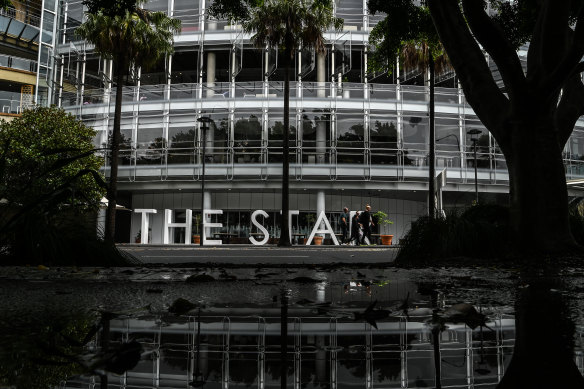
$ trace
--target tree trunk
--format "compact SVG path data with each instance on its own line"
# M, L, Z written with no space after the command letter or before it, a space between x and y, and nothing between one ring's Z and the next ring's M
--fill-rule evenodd
M435 219L436 213L436 198L435 194L436 190L435 185L435 149L436 145L435 138L435 97L434 93L435 85L435 71L434 60L431 52L430 51L428 64L429 70L429 94L430 92L429 101L429 179L429 192L428 213L431 220Z
M282 180L282 204L281 227L281 231L278 246L291 246L289 224L289 136L290 132L289 125L289 112L290 76L290 63L292 59L292 49L289 44L289 40L287 39L284 55L285 61L284 103L284 107L283 111L284 117L283 145Z
M569 220L567 188L561 150L557 140L551 119L553 115L549 115L549 120L545 117L534 117L527 123L519 123L511 132L511 142L503 150L507 161L510 184L510 221L512 242L514 247L523 253L536 253L559 254L569 252L577 248L570 231Z
M533 389L562 388L584 388L584 379L580 373L574 361L574 335L575 327L571 317L573 313L569 311L565 293L553 289L563 289L560 275L544 275L522 277L522 284L530 285L520 290L516 305L516 337L513 356L509 365L497 389L504 389L527 388Z
M123 91L123 79L125 71L125 66L124 61L118 61L116 72L116 95L114 120L111 145L110 166L110 174L109 183L107 191L108 206L106 214L106 219L104 237L105 241L112 244L115 243L115 226L117 198L118 163L121 138L121 111Z

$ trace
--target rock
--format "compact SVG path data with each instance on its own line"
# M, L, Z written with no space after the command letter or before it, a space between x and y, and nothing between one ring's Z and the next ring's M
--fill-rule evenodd
M316 279L315 279L308 277L300 276L298 277L293 278L287 281L290 281L288 282L305 283L318 283L323 281Z
M186 282L210 282L215 281L215 278L207 274L199 274L197 275L192 275L188 277L185 281Z
M187 313L193 309L197 307L196 305L187 300L182 298L179 298L173 302L168 311L177 315L183 315Z

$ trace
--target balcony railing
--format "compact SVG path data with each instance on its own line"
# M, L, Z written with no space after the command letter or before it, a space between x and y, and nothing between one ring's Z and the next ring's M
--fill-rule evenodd
M10 7L11 8L5 9L0 9L0 15L5 16L36 27L40 27L40 16L34 14L29 11L28 12ZM36 11L39 12L41 11Z
M37 61L22 58L0 54L0 67L4 67L36 73L37 69Z

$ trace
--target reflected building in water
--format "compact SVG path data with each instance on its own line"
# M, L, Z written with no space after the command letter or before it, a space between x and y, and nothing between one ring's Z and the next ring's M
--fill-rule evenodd
M239 25L209 18L207 10L211 0L150 0L143 7L164 12L182 21L182 31L175 39L175 54L162 60L149 71L133 67L124 85L113 85L113 64L94 53L91 47L76 37L74 31L84 19L81 1L64 0L51 15L56 31L45 53L41 78L46 85L37 94L37 101L61 106L98 131L95 146L107 146L113 122L115 88L124 87L122 122L123 145L120 158L119 203L130 209L158 209L151 217L150 243L163 243L164 209L174 210L172 223L185 223L186 209L198 210L203 199L207 209L223 209L224 215L213 215L214 222L222 222L224 236L231 238L231 243L246 243L253 230L249 214L258 208L267 211L270 217L262 221L273 238L279 236L283 117L283 61L276 49L259 50L253 47ZM291 86L290 209L300 213L292 217L293 231L301 239L310 229L315 215L324 211L339 233L338 217L343 207L362 210L366 204L387 213L394 224L382 227L382 233L392 233L396 242L408 230L411 222L426 213L429 140L428 119L429 91L424 73L401 66L392 76L367 72L369 32L384 15L370 15L363 0L335 0L335 15L344 19L343 31L325 33L327 52L321 56L309 51L297 53ZM478 168L478 187L483 199L504 201L508 190L508 174L501 150L466 102L454 72L446 70L437 76L436 103L436 171L445 170L442 208L468 206L473 200L475 163ZM564 151L568 179L583 177L584 120L580 119ZM119 212L118 241L133 243L141 229L140 214ZM201 195L202 145L206 145L206 192ZM170 240L177 243L191 240L178 226ZM479 129L476 161L468 130ZM206 116L212 119L204 140L198 117ZM193 226L197 226L197 210L193 214ZM45 1L47 7L57 2Z
M236 388L241 387L274 388L280 387L280 328L279 309L262 309L262 316L252 315L244 309L229 309L230 314L222 316L220 310L205 314L200 318L200 337L197 317L165 318L169 321L128 319L111 321L112 341L139 340L150 353L140 361L137 367L121 376L109 376L109 388L184 388L198 380L198 387L217 388ZM412 318L396 317L377 323L378 328L348 319L311 317L309 310L292 310L288 322L288 388L412 388L435 387L434 356L430 330L425 322L429 317ZM515 340L514 319L500 315L488 323L490 329L472 330L464 325L451 324L440 336L440 351L442 387L459 388L494 388L504 374L511 357ZM66 383L65 388L90 388L99 385L99 378L75 378ZM583 371L583 357L581 352L575 356L577 365Z

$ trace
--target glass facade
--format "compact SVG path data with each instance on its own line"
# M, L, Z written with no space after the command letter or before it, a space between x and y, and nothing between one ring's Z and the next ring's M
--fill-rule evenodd
M145 3L146 8L165 12L182 20L184 29L175 38L176 51L150 70L133 69L123 85L113 85L113 64L96 56L83 42L75 39L73 28L83 21L82 5L76 1L65 1L59 9L58 29L54 38L58 60L53 64L48 60L39 62L46 80L53 77L54 83L47 83L46 96L97 130L96 145L107 148L112 130L116 88L123 88L122 131L124 143L120 157L120 188L135 197L137 193L161 194L183 190L195 193L200 187L204 144L207 186L210 194L217 195L229 190L240 194L253 191L261 195L280 187L284 115L283 106L284 75L281 55L274 49L261 50L254 47L239 25L209 18L206 11L210 1L164 0ZM369 31L382 16L368 14L365 0L343 0L335 2L335 14L345 20L343 31L326 33L326 54L302 51L295 57L290 86L290 174L292 190L329 196L341 189L382 191L386 199L414 197L420 206L416 214L387 210L391 218L402 217L398 230L402 231L410 219L424 213L425 199L414 192L427 190L429 155L429 90L422 72L398 70L393 76L367 72L367 43ZM494 139L479 121L466 101L453 72L449 70L437 76L436 101L436 172L447 170L446 181L452 191L473 192L475 163L481 188L500 193L507 192L508 175L504 158ZM584 178L581 135L584 123L581 118L565 151L568 178ZM276 229L280 204L270 202L261 207L211 207L247 214L256 208L272 212L269 222ZM239 237L245 236L241 213L220 216L228 234L235 228ZM205 136L197 120L201 116L211 117L211 122ZM471 129L481 130L474 159L474 142L467 133ZM339 210L345 205L326 202L317 211ZM47 2L43 30L47 30L51 16ZM186 209L162 202L157 209ZM302 229L302 214L295 222L297 232ZM354 209L362 209L367 201L361 200ZM110 163L106 156L106 175Z

